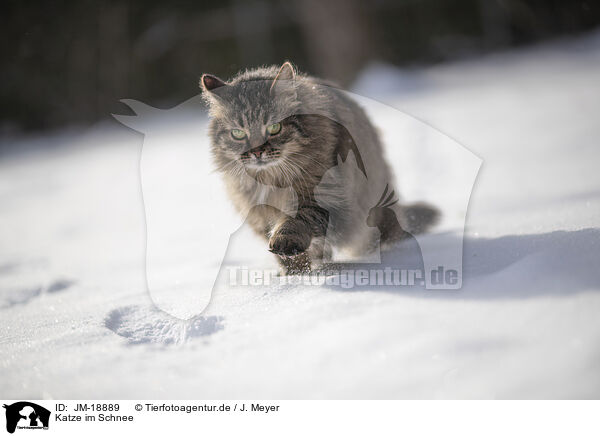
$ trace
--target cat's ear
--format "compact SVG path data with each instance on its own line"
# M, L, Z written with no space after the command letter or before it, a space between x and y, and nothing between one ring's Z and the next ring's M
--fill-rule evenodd
M290 62L286 61L281 67L273 82L271 86L271 90L282 84L286 82L291 83L295 78L296 74L294 68Z
M209 92L226 85L224 81L217 77L213 75L207 74L203 74L200 81L201 88L205 91L209 91Z

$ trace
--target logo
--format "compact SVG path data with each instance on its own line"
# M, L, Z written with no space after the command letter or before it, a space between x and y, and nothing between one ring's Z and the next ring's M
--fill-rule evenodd
M48 429L50 416L51 412L43 407L31 402L22 401L7 405L2 405L6 410L6 430L10 433L14 433L16 429Z
M276 111L277 122L267 127L277 129L304 123L328 127L338 133L335 151L330 159L319 160L294 149L296 142L272 139L260 126L246 131L235 129L223 137L222 162L215 162L209 151L210 128L203 119L204 99L198 95L169 110L160 110L133 100L122 100L135 115L114 115L117 121L145 135L140 160L140 178L146 217L146 281L149 294L156 307L180 319L190 319L202 313L210 303L213 293L228 292L232 284L230 277L240 269L254 276L262 271L255 268L265 264L258 249L256 262L245 254L255 231L264 237L262 256L267 250L275 255L270 259L280 264L282 277L307 277L311 274L330 280L325 286L337 288L336 279L347 281L341 288L396 289L406 283L425 289L460 289L462 285L463 234L469 200L482 161L456 141L398 110L368 98L322 84L315 84L310 91L317 95L333 95L337 101L352 101L362 109L335 111L326 104L284 104ZM248 101L249 95L271 102L272 86L284 86L276 92L289 91L289 99L294 99L296 85L253 79L241 87L219 87L214 91L215 107L227 101ZM379 125L387 127L381 141L388 145L389 156L384 160L377 151L380 144L374 127L366 122L363 110ZM244 201L239 211L222 194L228 190L229 183L243 187ZM400 177L398 185L408 199L399 198L387 161ZM444 218L434 233L425 231L435 223L438 214ZM307 132L299 132L295 138L308 145Z

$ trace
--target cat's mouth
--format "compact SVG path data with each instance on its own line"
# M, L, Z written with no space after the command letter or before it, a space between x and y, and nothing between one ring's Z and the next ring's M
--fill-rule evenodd
M245 165L249 166L260 167L265 166L278 160L281 155L281 150L275 147L268 143L258 146L245 152L240 155L240 159Z

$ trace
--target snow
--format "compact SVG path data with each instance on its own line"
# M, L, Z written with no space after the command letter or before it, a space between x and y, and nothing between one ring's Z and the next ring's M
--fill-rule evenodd
M439 247L460 242L461 214L465 213L454 190L435 182L433 175L453 171L460 162L449 154L447 166L428 167L432 138L449 137L483 160L469 204L465 234L462 290L446 290L358 288L347 291L338 287L288 284L257 287L229 286L221 275L206 311L187 322L156 309L146 289L146 215L139 174L143 135L110 121L84 131L72 130L10 140L19 151L4 154L0 163L0 342L0 391L5 398L471 398L600 398L600 229L600 175L598 171L600 126L600 33L578 39L561 41L472 60L407 71L375 64L366 69L353 90L406 113L404 126L388 122L384 112L370 112L387 142L387 153L395 167L403 197L411 201L425 199L441 207L445 219L426 240ZM272 258L258 238L241 228L227 247L227 265L276 268ZM205 247L221 249L221 236L206 231L200 244L193 238L162 257L166 277L187 249L205 260L207 283L221 264ZM231 208L218 186L207 183L211 208ZM209 162L206 140L198 146L198 157ZM205 117L194 121L201 130L207 126ZM184 139L175 137L171 146L176 151ZM198 171L200 181L208 179L207 171Z

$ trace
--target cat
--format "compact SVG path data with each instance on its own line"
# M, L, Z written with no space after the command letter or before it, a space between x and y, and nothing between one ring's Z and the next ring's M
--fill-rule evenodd
M280 67L272 66L243 71L227 82L211 74L202 75L200 83L210 114L209 133L214 162L224 178L227 191L234 205L256 232L268 241L269 250L276 255L286 273L302 273L316 267L331 255L332 249L358 257L375 249L380 237L373 227L386 227L383 222L371 227L364 225L384 186L393 186L393 174L384 157L384 153L376 130L360 106L332 83L297 72L289 61ZM399 224L409 232L425 232L435 221L439 212L426 205L412 206L391 205ZM351 156L356 165L342 165Z

